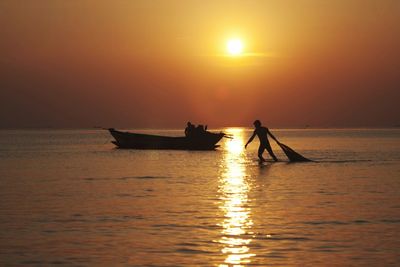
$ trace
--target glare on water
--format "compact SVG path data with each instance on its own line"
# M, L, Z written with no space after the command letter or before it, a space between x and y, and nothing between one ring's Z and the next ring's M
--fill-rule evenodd
M222 238L218 241L223 244L222 253L226 255L225 262L219 266L229 266L226 264L232 264L236 266L251 262L251 257L256 256L249 250L249 245L252 240L250 234L253 223L251 217L251 210L248 198L248 193L251 188L247 180L245 160L246 160L243 150L244 145L243 140L243 131L236 129L228 129L227 133L235 137L226 143L226 151L221 168L223 172L220 179L220 197L221 201L220 208L224 214L224 219L221 225Z
M316 162L308 163L288 163L282 151L271 141L272 148L281 162L259 164L257 159L258 137L244 151L244 143L251 135L252 129L229 128L220 130L231 135L233 139L223 138L217 151L123 150L115 149L110 142L112 138L107 132L94 130L0 130L0 266L20 266L24 265L45 266L61 265L72 266L271 266L397 266L400 258L400 204L399 200L400 184L400 130L396 129L288 129L271 129L278 139ZM182 136L182 130L142 130L146 133L175 136Z

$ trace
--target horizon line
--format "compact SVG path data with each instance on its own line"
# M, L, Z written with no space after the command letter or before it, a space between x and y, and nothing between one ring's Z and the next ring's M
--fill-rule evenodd
M150 126L145 127L143 126L139 127L131 126L105 127L96 126L88 127L65 127L55 126L57 127L49 126L44 127L40 126L30 126L28 127L0 127L0 130L108 130L109 128L122 129L127 129L150 130L177 130L184 129L184 126L180 127L156 127ZM400 129L400 125L384 126L352 126L302 126L304 127L297 126L293 126L267 127L273 129L282 129L280 130L289 129L293 129L304 130L308 129L312 130L325 129ZM242 128L253 129L253 126L226 126L212 127L208 127L208 129L238 128Z

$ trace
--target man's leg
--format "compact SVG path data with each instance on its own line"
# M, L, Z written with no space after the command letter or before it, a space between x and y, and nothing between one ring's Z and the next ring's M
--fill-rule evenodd
M258 156L261 162L262 161L264 162L265 160L262 155L264 151L265 148L261 143L258 150Z
M273 159L274 161L278 161L277 157L275 156L269 142L265 144L265 148Z

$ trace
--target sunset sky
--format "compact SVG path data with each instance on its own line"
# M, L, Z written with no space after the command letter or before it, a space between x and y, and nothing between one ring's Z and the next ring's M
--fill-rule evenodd
M212 128L223 126L249 126L256 117L271 127L302 127L306 125L317 127L386 127L400 124L400 0L374 1L367 0L351 1L297 1L171 1L64 1L58 0L38 1L2 0L0 6L0 128L31 127L184 127L187 120L207 124ZM244 51L236 55L229 54L226 43L232 39L240 41Z

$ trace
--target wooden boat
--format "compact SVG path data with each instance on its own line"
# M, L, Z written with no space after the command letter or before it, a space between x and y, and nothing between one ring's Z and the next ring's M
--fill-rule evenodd
M215 145L226 135L223 133L213 133L206 131L194 135L189 137L181 136L183 137L174 137L154 135L125 132L119 131L112 128L108 129L110 133L116 140L111 142L119 148L140 149L165 149L188 150L213 150L219 145Z

